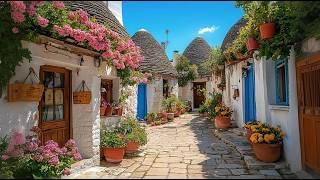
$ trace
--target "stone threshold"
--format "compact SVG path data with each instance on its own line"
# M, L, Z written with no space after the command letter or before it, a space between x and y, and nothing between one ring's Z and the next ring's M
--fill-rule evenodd
M257 160L255 156L252 148L249 142L247 141L246 134L245 130L242 128L229 128L231 129L224 130L214 129L214 135L220 139L224 142L234 147L240 154L242 159L244 160L246 165L248 169L251 169L261 171L265 171L265 173L268 173L268 171L276 170L276 173L277 172L283 176L291 176L295 174L290 171L288 164L287 164L284 159L280 159L278 162L272 163L267 163Z

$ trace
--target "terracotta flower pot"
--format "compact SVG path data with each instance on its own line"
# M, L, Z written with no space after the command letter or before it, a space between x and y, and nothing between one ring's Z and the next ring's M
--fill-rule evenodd
M167 113L167 118L169 121L173 121L174 117L174 113Z
M125 148L105 148L103 149L105 158L107 162L116 163L120 163L123 159L125 151Z
M105 116L110 117L108 116L112 116L112 108L113 110L112 106L107 106L105 112Z
M275 23L265 23L261 25L260 24L259 30L260 28L260 35L262 39L269 39L273 37L276 31L276 28Z
M256 156L256 158L264 162L274 162L278 160L279 160L281 154L281 150L282 144L262 144L254 143L252 144L254 152Z
M122 116L123 110L123 108L121 107L117 107L119 108L115 108L115 114L118 116Z
M174 114L174 117L178 117L182 114L181 113L180 111L176 111Z
M246 128L246 133L247 139L250 144L252 144L252 141L251 143L250 138L252 134L252 133L251 129Z
M130 141L127 143L127 145L125 151L125 153L132 153L137 152L139 148L139 144L134 143Z
M248 51L250 51L258 49L258 44L255 38L251 37L250 36L247 40L246 45Z
M104 116L105 115L106 107L100 107L100 116Z
M181 114L185 114L186 110L184 109L182 109L181 112Z
M229 117L219 116L218 115L215 119L215 127L220 129L224 129L229 128L231 124L230 121L231 121Z

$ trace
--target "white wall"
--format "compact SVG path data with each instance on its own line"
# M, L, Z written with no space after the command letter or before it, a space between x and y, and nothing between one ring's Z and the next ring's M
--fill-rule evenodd
M72 89L73 91L78 87L82 80L85 80L87 85L91 89L92 95L92 100L89 105L72 104L73 130L73 136L83 157L88 158L92 157L96 164L99 164L100 127L100 118L99 114L100 100L100 79L96 76L97 71L93 63L93 58L88 56L84 56L84 62L83 66L79 67L80 57L78 55L72 54L66 51L59 50L56 48L48 46L48 50L45 50L44 45L27 42L23 42L23 46L29 49L31 52L32 59L31 63L25 60L21 65L16 67L16 74L10 81L11 83L17 80L20 81L27 75L29 67L33 67L37 74L39 75L40 65L50 65L64 67L72 71ZM36 102L28 103L30 102L14 102L8 103L4 96L0 101L0 125L1 129L0 134L2 136L9 133L14 128L22 128L27 136L31 127L38 124L39 117L38 112L38 103ZM77 68L80 68L79 73L77 76Z
M151 83L147 84L147 108L148 112L152 112L157 113L160 111L161 107L161 102L163 98L163 78L160 76L155 75Z

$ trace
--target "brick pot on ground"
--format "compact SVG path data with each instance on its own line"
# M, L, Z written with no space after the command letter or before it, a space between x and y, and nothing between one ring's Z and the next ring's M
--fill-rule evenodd
M173 121L174 117L174 113L167 113L167 117L168 121Z
M125 152L125 148L105 148L103 149L105 158L107 162L116 163L120 163L123 159Z
M230 127L231 123L230 117L221 116L217 116L215 119L215 127L221 129L225 129Z
M176 111L174 114L174 117L178 117L182 114L181 113L180 111Z
M274 162L280 159L281 151L282 144L264 144L254 143L252 144L254 152L257 158L258 159L264 162L268 162L269 163Z

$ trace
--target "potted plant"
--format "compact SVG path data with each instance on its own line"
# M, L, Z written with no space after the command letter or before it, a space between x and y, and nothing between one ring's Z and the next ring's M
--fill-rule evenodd
M166 114L168 120L171 121L174 119L174 114L176 107L176 102L175 97L171 96L169 98L163 99L161 105L164 110L165 110Z
M219 105L215 107L215 111L217 116L215 118L215 124L216 128L224 129L229 128L231 123L229 122L231 121L230 118L232 114L232 110L228 107L222 104Z
M182 114L183 104L179 99L176 99L176 108L175 115L173 116L178 117Z
M100 116L104 116L105 114L107 103L103 97L101 97L100 101L101 99L100 103L101 101L100 106Z
M250 140L250 138L252 134L252 133L256 131L256 128L258 128L264 125L265 124L260 123L262 122L256 121L249 121L251 122L247 122L244 127L246 129L246 133L247 139L250 144L252 144Z
M147 118L146 116L147 122L147 124L151 124L151 122L155 121L156 117L157 119L157 114L155 113L147 113Z
M106 161L113 163L120 163L122 160L124 156L125 151L126 141L125 137L123 134L116 131L101 130L101 146L103 149L103 153L105 157Z
M278 126L278 128L267 126L261 126L256 128L252 135L251 134L250 140L252 143L253 150L256 156L256 158L264 162L273 162L278 161L281 155L282 143L284 137L284 133L282 131Z
M199 112L200 117L205 117L206 115L204 114L208 112L208 108L205 102L204 104L200 105L198 112Z
M247 50L250 51L258 49L258 47L259 47L257 42L255 38L253 36L249 36L246 43Z
M261 39L264 40L271 39L274 35L276 31L276 26L274 22L273 21L273 14L277 11L272 8L276 7L271 5L267 2L261 2L257 4L258 7L253 11L255 18L256 23L259 24L259 28L260 34Z
M113 107L112 104L108 103L106 103L106 105L105 116L109 117L112 116Z

